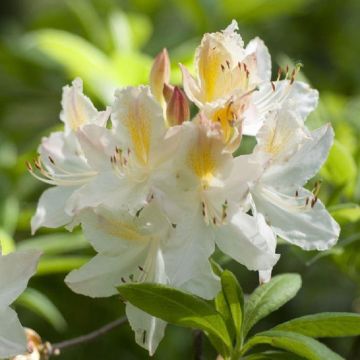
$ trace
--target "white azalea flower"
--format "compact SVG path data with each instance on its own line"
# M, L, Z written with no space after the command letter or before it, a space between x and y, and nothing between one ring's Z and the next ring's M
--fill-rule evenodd
M258 134L258 144L255 148L253 158L264 165L264 171L251 187L251 194L257 211L263 214L275 233L282 238L307 250L325 250L334 245L338 239L340 229L338 225L326 210L324 206L318 198L319 184L315 185L313 192L304 189L303 185L316 174L327 157L333 141L333 130L329 124L311 132L304 126L303 121L297 114L289 110L284 110L273 112Z
M266 223L259 217L251 216L245 213L249 210L248 195L248 182L257 177L260 169L257 165L250 164L248 155L235 158L230 154L223 151L224 147L221 136L220 127L205 118L202 118L198 121L184 124L183 131L188 133L188 143L182 144L183 154L178 154L179 162L173 183L178 190L165 189L166 196L172 198L172 202L179 206L171 208L167 208L167 212L177 226L178 231L184 241L193 241L200 246L213 248L215 244L225 253L252 270L266 270L270 268L276 263L278 256L268 245L267 240L264 234L268 231ZM189 253L188 260L193 259Z
M24 330L21 325L15 311L9 307L25 289L27 285L29 278L35 273L37 264L40 254L38 251L28 251L16 252L6 255L1 255L1 248L0 251L0 358L6 358L26 352L26 338Z
M39 201L36 213L31 222L33 234L40 226L53 227L63 226L72 222L74 213L66 210L66 203L71 195L84 185L91 181L98 174L111 166L107 160L110 155L105 153L105 148L110 148L108 132L105 126L111 111L98 112L87 97L82 92L82 83L80 79L76 79L71 87L65 86L63 91L61 119L65 125L64 132L54 132L48 138L44 138L38 150L40 156L33 166L28 162L28 167L33 176L44 182L54 186L43 193Z
M262 125L266 114L270 111L278 108L285 102L289 102L289 106L293 107L304 118L316 107L318 96L317 91L313 90L305 83L294 81L298 70L285 70L285 79L281 80L281 71L275 82L271 82L271 59L267 48L259 38L252 39L245 48L241 36L237 33L238 25L234 20L226 29L221 32L205 34L200 45L196 51L195 61L197 78L195 79L191 76L185 67L182 67L184 88L188 97L214 122L221 122L223 130L226 134L232 133L232 140L236 136L238 123L244 120L243 133L247 135L255 135ZM228 135L224 135L225 142L229 141Z
M190 255L197 258L196 264L189 264L187 260L189 249L188 243L178 241L176 231L163 214L158 206L154 202L142 210L136 217L132 216L126 211L110 211L100 207L93 211L89 210L84 211L80 217L85 236L91 243L98 253L90 262L67 276L66 282L73 291L92 297L104 297L118 294L117 287L128 282L149 282L165 284L184 289L191 289L194 293L207 298L213 298L219 289L219 281L212 272L208 259L212 251L205 251L198 245L196 254ZM127 303L126 311L130 324L134 331L138 343L147 349L153 354L164 334L166 323L147 314Z
M161 183L167 181L178 144L177 127L169 129L166 125L161 106L155 99L146 85L138 87L129 87L117 91L112 116L112 132L113 140L116 144L116 149L108 159L109 165L111 160L112 167L98 175L95 180L86 185L69 200L68 206L78 210L91 206L103 205L114 208L127 208L133 214L150 202L159 190Z

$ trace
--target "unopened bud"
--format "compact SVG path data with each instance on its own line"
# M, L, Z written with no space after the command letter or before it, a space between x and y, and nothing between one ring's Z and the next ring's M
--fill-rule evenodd
M51 354L58 355L52 348L50 344L46 342L44 343L38 333L31 329L25 327L25 331L27 342L27 352L24 354L15 356L9 360L48 360Z
M168 124L172 126L181 124L185 121L189 120L190 116L190 111L188 102L183 92L177 87L175 87L172 95L168 103L166 112Z
M173 94L174 90L174 86L173 86L169 84L164 84L163 91L163 96L167 104L168 103L169 103Z
M150 81L150 87L153 95L159 102L163 102L164 98L163 97L163 92L164 84L168 84L170 79L170 62L168 53L165 47L156 57L154 61L153 65L151 69L149 83Z

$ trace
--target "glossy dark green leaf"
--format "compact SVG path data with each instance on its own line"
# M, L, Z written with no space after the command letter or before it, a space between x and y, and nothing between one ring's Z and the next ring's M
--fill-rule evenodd
M242 330L244 307L244 297L242 289L234 274L227 270L225 270L221 276L221 280L222 290L230 311L231 316L233 324L235 329L237 342L240 343L242 336Z
M265 344L271 345L273 347L287 351L309 360L344 360L343 358L318 341L309 337L296 333L284 331L277 331L273 330L260 333L251 338L245 345L242 352L245 353L256 345Z
M322 313L318 314L310 315L294 319L276 326L273 330L289 331L298 333L315 338L322 337L337 337L356 336L360 335L360 315L352 313Z
M299 290L301 286L301 277L296 274L284 274L273 277L270 282L259 286L249 297L246 302L245 306L244 329L244 336L246 336L249 331L257 322L282 306L293 298Z
M121 296L135 306L146 312L167 322L182 326L201 329L211 334L219 340L222 341L226 348L230 349L232 345L225 323L223 319L213 306L203 299L197 296L172 288L163 285L155 284L144 283L140 284L129 284L120 286L118 290Z

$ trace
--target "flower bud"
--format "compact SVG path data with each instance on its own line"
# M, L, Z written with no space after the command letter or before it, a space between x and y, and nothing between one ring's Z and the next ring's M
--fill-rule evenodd
M167 104L167 108L166 112L167 120L170 126L179 125L185 121L189 120L190 116L190 111L188 102L183 92L177 87L175 87L171 97Z
M51 351L50 344L46 343L43 343L41 337L33 330L25 327L25 331L27 342L27 348L28 350L26 354L18 355L10 359L13 360L47 360L49 357Z
M169 84L164 84L163 91L163 96L164 98L166 103L169 103L173 94L174 90L174 86L173 86Z
M154 96L159 102L164 102L163 93L164 84L168 84L170 79L170 62L168 53L165 47L157 56L154 61L150 74L150 79L149 79L151 91Z

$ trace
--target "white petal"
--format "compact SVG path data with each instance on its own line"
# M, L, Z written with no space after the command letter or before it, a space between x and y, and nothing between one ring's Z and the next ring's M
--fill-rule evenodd
M65 279L66 284L76 293L92 297L106 297L118 294L117 287L123 283L122 278L127 282L130 282L129 276L138 270L138 266L144 263L146 256L145 247L135 247L130 247L120 256L107 256L99 254L79 269L71 272Z
M113 106L112 121L115 133L119 139L122 150L126 152L129 148L132 154L143 167L151 161L153 146L158 144L164 137L166 132L165 121L163 117L163 110L159 104L152 95L149 87L145 86L129 87L122 89L118 89L115 94L116 98Z
M127 212L122 213L120 218L118 214L113 214L109 211L105 211L104 209L98 209L98 211L87 209L80 213L79 219L81 223L85 238L89 241L96 251L104 255L111 256L116 256L120 255L133 245L130 236L132 233L136 234L136 232L130 228L131 222L136 223L136 220L131 217ZM128 238L119 235L129 233Z
M230 25L225 29L223 31L210 34L225 46L228 50L232 54L237 57L243 57L244 48L243 50L244 43L241 36L238 32L239 29L237 21L233 19Z
M334 133L330 124L328 124L310 133L310 138L306 139L299 149L284 163L274 164L269 167L262 178L263 182L274 187L279 190L290 188L296 190L296 188L301 187L311 178L317 173L327 157L330 149L333 143Z
M92 169L101 170L103 171L111 169L110 157L114 155L116 147L116 143L115 139L109 129L104 128L96 125L90 124L82 127L76 134L77 137L81 146L81 148L88 163Z
M59 186L50 188L44 191L39 200L35 215L31 218L31 223L32 235L41 227L55 228L63 226L72 221L72 217L65 213L65 206L68 199L72 194L76 188L72 187L65 187Z
M276 234L291 243L297 245L306 250L325 250L333 246L338 240L340 230L339 226L330 215L322 203L318 200L312 209L310 205L313 197L312 193L304 189L298 192L300 196L296 197L292 194L282 194L277 192L273 189L264 187L260 190L254 190L253 196L257 210L263 214ZM305 207L306 197L309 197L308 206Z
M164 256L167 275L170 283L177 287L181 287L190 280L204 274L209 258L214 251L215 247L211 228L205 224L203 217L196 212L182 213L181 220L176 225L176 229L164 248Z
M65 128L67 132L71 131L71 130L75 131L81 126L89 123L97 117L98 113L96 109L89 98L83 94L83 84L81 78L77 78L73 81L72 86L66 86L63 88L62 105L62 111L60 115L60 119L65 123Z
M267 166L272 166L275 164L280 164L286 167L286 163L290 157L294 155L302 144L311 137L310 133L299 116L291 110L279 110L277 111L272 111L268 116L265 123L259 131L256 137L258 143L253 152L259 155L263 154L264 159L269 162Z
M260 231L264 238L267 239L267 243L270 249L275 252L276 250L277 241L276 236L270 226L267 225L265 219L263 215L259 213L256 213L256 219L257 219ZM269 282L271 279L272 272L272 268L267 270L259 271L259 283L261 284ZM256 209L252 211L256 211Z
M41 145L39 146L38 151L41 157L41 161L45 164L47 169L51 174L77 173L87 172L91 169L87 163L86 159L83 155L81 147L77 138L73 132L66 134L63 132L55 132L50 134L50 136L42 139Z
M262 284L267 283L271 280L272 272L272 268L271 270L261 271L259 271L259 283Z
M285 107L294 110L304 121L311 112L315 110L318 104L319 94L317 90L313 89L307 84L299 81L295 81L291 86L292 88L289 94L285 103Z
M310 88L308 84L302 82L296 81L291 84L289 80L283 80L275 82L265 82L259 85L259 91L254 92L252 98L253 102L253 106L250 106L245 115L243 130L244 135L255 135L264 122L266 117L270 111L277 110L281 108L293 111L304 121L309 114L317 107L319 95L317 91ZM272 89L274 85L275 90Z
M25 332L20 323L17 316L16 312L10 308L6 308L4 309L0 309L0 358L9 358L9 357L25 353L26 351L26 339Z
M187 97L200 108L202 107L201 96L201 91L197 82L191 75L187 69L187 68L180 64L180 66L182 73L182 78L184 90L186 94Z
M256 218L239 211L230 220L229 224L217 228L216 233L216 243L222 251L240 263L244 265L250 270L268 270L276 263L279 257L269 245L268 240L263 234L263 227L258 224Z
M258 80L256 82L263 81L271 81L271 57L268 49L264 43L260 38L255 38L250 41L246 47L245 51L247 55L254 55L256 64L255 72ZM250 72L250 78L254 75ZM256 81L251 80L252 84Z
M41 253L36 250L30 250L26 251L17 251L4 256L0 256L0 310L13 302L25 289L30 278L36 271L37 264Z
M150 357L154 354L160 342L164 336L166 326L166 322L156 318L129 304L126 304L126 313L131 327L135 333L135 338L137 343L141 346L149 351Z
M317 90L311 89L309 85L303 82L296 81L292 83L288 80L282 80L274 83L275 91L273 89L271 83L265 83L261 85L259 91L254 93L254 101L261 113L271 108L276 109L280 106L296 112L303 120L317 107L319 95Z
M197 295L205 299L213 299L220 290L221 289L220 280L213 272L209 261L203 262L202 260L202 266L194 276L188 281L182 284L181 287L184 290Z
M73 193L67 202L66 207L66 212L70 214L75 214L81 210L88 207L94 208L100 205L115 209L129 209L133 214L141 208L146 205L150 189L148 182L138 182L131 178L127 177L119 177L115 175L113 171L107 171L102 173Z

